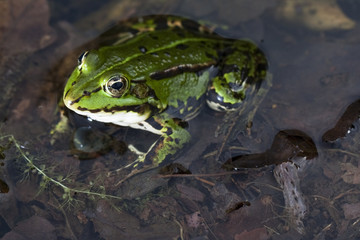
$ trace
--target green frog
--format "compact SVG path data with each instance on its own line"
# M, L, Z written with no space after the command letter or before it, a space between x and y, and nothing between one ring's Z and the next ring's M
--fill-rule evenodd
M98 48L85 51L78 59L78 64L66 84L63 95L63 100L67 108L77 113L97 121L145 130L160 135L158 139L141 158L132 165L137 168L148 166L158 166L170 157L174 155L188 143L191 137L186 127L186 122L197 116L205 102L211 108L217 111L235 111L239 109L248 96L255 93L266 76L267 68L267 61L262 51L253 43L247 40L239 40L223 38L201 24L182 17L165 15L155 15L124 21L100 36L101 44Z

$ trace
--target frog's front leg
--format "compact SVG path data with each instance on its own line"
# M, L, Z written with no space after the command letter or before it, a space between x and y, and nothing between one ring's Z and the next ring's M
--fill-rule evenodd
M161 134L158 140L150 147L146 153L142 153L138 152L138 159L132 163L121 168L116 170L117 173L122 171L126 169L131 171L116 184L116 186L120 184L129 178L139 173L149 170L158 166L166 160L166 158L174 156L177 152L183 148L186 143L190 141L190 134L183 126L183 122L178 119L164 118L160 115L161 116L154 116L154 120L162 126L162 129L160 130Z
M239 108L245 98L252 94L259 86L261 82L265 79L267 67L267 61L264 54L256 45L249 41L243 40L238 40L233 43L232 46L225 49L223 58L219 65L219 72L217 76L212 79L212 84L207 94L207 102L210 107L218 111L224 111L235 110Z
M160 135L159 139L150 147L148 151L144 154L139 155L139 157L132 165L134 169L148 169L148 167L157 167L166 160L166 158L170 157L174 155L183 148L186 143L190 140L190 136L189 132L185 129L181 120L177 119L169 118L168 119L161 115L157 116L154 116L154 120L162 127L158 132Z

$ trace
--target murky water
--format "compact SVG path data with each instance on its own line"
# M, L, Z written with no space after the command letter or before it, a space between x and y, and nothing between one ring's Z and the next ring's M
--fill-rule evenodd
M358 231L360 214L359 163L359 123L357 119L346 136L330 143L322 140L323 134L334 126L349 105L359 99L360 92L359 77L360 36L359 19L352 12L360 7L355 1L255 1L246 0L238 1L104 1L100 4L89 1L70 1L22 0L20 5L16 0L0 3L3 14L0 27L0 85L1 89L0 138L0 237L8 240L22 235L32 239L173 239L360 239ZM137 158L126 146L133 144L144 152L155 138L151 134L135 130L91 123L93 131L88 131L88 121L70 114L70 127L62 134L51 134L60 118L58 105L66 79L76 64L79 47L109 28L119 20L148 14L176 14L217 26L218 32L226 37L251 39L264 51L268 59L272 76L272 86L257 111L250 131L243 131L225 149L217 162L219 146L224 139L219 126L226 125L224 115L206 110L189 124L192 135L192 144L176 159L174 169L184 175L175 177L160 177L157 169L124 181L119 169ZM286 206L282 189L275 179L272 165L254 169L241 169L236 173L223 170L221 165L229 154L247 154L261 153L271 148L274 136L281 130L296 129L308 135L316 145L318 157L308 161L305 171L300 171L295 182L299 183L306 209L305 215L301 219L303 226L301 232L294 224L296 216ZM74 150L73 137L92 139L91 152Z

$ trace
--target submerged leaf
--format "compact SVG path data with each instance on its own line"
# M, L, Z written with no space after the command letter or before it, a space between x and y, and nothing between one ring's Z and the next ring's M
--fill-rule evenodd
M355 27L355 22L346 16L342 11L335 0L319 0L315 1L309 0L295 0L291 1L283 1L279 8L277 10L277 14L279 17L306 27L310 29L319 31L334 30L340 29L341 30L346 30L351 29Z
M9 187L6 182L0 179L0 193L8 193L9 191Z
M345 137L346 135L352 127L354 122L359 119L360 113L360 99L359 99L348 106L347 108L334 127L323 134L322 139L325 142L331 142L336 140L339 138Z
M315 144L311 138L303 132L298 130L282 130L275 136L272 144L271 148L263 153L253 154L249 154L237 156L227 161L223 166L226 169L230 170L236 168L251 168L262 167L267 165L278 164L291 161L297 158L305 158L309 160L314 158L318 156L317 148L316 148Z

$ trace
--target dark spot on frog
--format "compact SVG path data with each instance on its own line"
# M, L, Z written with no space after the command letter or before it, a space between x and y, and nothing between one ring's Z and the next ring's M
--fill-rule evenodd
M257 65L257 69L260 73L260 71L265 71L269 68L268 67L267 63L260 63Z
M138 29L134 28L128 28L127 31L132 34L134 35L138 33L139 32L140 32ZM113 32L117 32L121 31L117 28L115 28L110 30Z
M227 55L228 56L236 52L237 51L239 51L235 48L231 47L228 47L226 48L222 51L220 52L224 59ZM243 53L243 57L246 58L247 56L245 55L248 55L247 52L244 51ZM221 49L220 46L220 44L218 48L218 46L215 46L215 49Z
M199 28L202 26L198 23L190 20L184 19L182 22L182 26L186 29L190 30L199 31Z
M188 48L189 46L185 44L179 44L175 47L180 50L184 50Z
M78 58L78 65L81 65L85 59L89 52L87 51L83 52Z
M147 51L147 50L144 46L140 46L139 49L144 55Z
M70 90L71 89L67 90L64 96L65 98L67 96Z
M158 53L153 52L153 53L150 54L155 57L159 57Z
M180 38L185 38L185 34L181 31L177 31L176 35L177 34Z
M149 35L152 39L157 40L159 39L158 36L154 35L155 34L151 34Z
M89 96L93 93L97 92L101 90L101 87L99 87L90 92L88 91L83 91L83 95L73 101L71 101L70 105L71 105L80 101L82 97L87 96ZM65 95L65 97L66 97L70 89L69 89Z
M158 130L162 129L162 125L154 120L154 118L150 118L145 121L153 127L153 128Z
M216 60L216 58L213 54L206 52L205 53L206 57L210 58L211 59Z
M168 27L168 19L166 17L162 16L159 16L154 19L154 23L156 24L155 30L160 30L169 28Z
M239 72L240 70L238 66L239 65L234 64L228 65L229 64L225 64L222 69L222 73L224 74L232 72Z
M175 124L183 128L187 128L189 126L187 121L185 121L179 118L174 118L173 120Z
M90 94L97 92L101 90L101 87L99 87L90 92Z
M171 135L173 132L171 128L166 128L166 130L165 134L167 135ZM166 122L167 124L167 121Z
M72 82L71 86L72 85L73 87L76 83L76 82L77 81Z
M213 65L213 62L207 62L209 63L197 64L184 64L176 66L171 68L156 72L151 73L150 76L152 79L156 80L160 80L166 78L167 78L181 74L185 72L195 72L195 73L208 68L212 65Z

